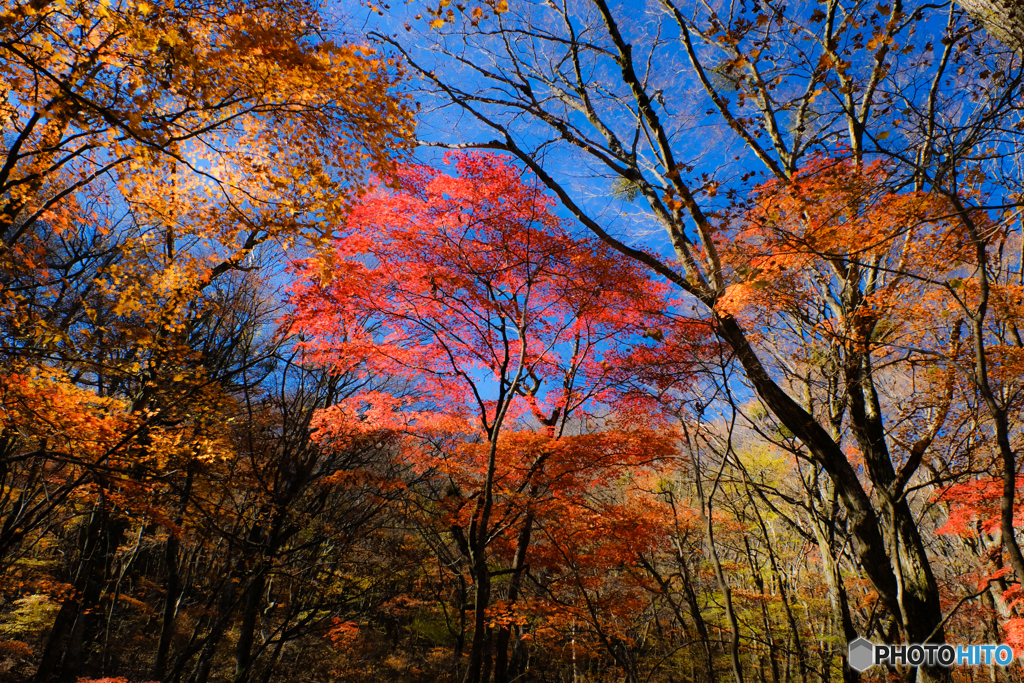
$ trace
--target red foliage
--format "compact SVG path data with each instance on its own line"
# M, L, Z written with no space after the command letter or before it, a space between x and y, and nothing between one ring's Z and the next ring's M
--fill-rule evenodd
M992 534L999 532L1000 503L1002 492L1002 480L992 477L977 479L951 486L946 489L940 494L939 499L949 503L949 513L946 523L936 531L940 533L962 535L975 535L981 532ZM1015 512L1014 525L1019 526L1024 523L1024 512L1018 508ZM1018 476L1016 483L1018 492L1024 490L1024 476Z
M289 321L314 359L366 380L366 389L321 412L316 423L321 439L343 440L359 430L388 430L410 436L402 453L421 471L434 473L448 491L430 504L430 523L443 530L480 529L482 500L486 498L492 526L483 543L497 562L509 567L524 546L528 565L567 577L557 609L544 619L557 631L571 617L628 620L643 609L634 578L609 578L609 568L629 566L663 540L665 525L654 517L663 512L648 492L631 484L636 475L674 459L677 449L648 396L651 389L677 392L689 382L692 362L707 336L708 328L676 316L666 287L649 279L628 260L594 239L574 237L565 222L550 212L553 201L501 157L488 154L452 154L456 177L419 165L399 169L397 189L376 188L355 207L327 262L311 259L296 265L300 281L293 288L294 315ZM522 622L522 609L541 616L553 608L544 599L521 598L490 605L487 618L504 627ZM584 423L582 434L566 433L570 418ZM343 639L352 633L351 626L340 623L332 633Z
M296 264L300 281L293 287L293 330L305 334L307 349L319 360L369 378L390 378L393 389L364 392L325 413L318 424L324 435L339 436L354 428L438 429L448 433L480 430L488 440L504 418L531 415L554 432L556 426L588 406L612 404L632 358L650 359L652 351L642 348L675 336L684 342L664 345L669 356L681 356L699 332L670 318L666 287L650 280L625 258L591 238L577 238L551 210L552 200L500 156L479 153L449 155L459 175L449 176L424 166L406 166L399 171L396 192L378 186L355 207L327 262L313 259ZM682 358L671 359L677 369Z

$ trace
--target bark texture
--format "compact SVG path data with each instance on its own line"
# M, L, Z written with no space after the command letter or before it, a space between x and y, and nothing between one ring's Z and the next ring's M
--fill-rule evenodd
M981 23L992 36L1018 53L1024 53L1024 0L958 0L959 4Z

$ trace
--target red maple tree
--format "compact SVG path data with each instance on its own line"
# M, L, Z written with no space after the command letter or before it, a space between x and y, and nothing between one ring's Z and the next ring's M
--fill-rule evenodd
M672 449L654 422L630 419L643 409L628 380L634 368L658 353L677 359L701 335L690 322L673 317L666 287L647 278L633 264L598 241L573 235L568 224L551 212L552 200L500 156L479 153L448 155L457 175L450 176L423 165L400 168L395 189L378 186L355 207L328 260L311 259L297 264L298 282L293 289L294 316L289 320L315 358L341 372L353 372L366 378L368 389L322 412L317 424L323 439L341 439L357 430L394 429L409 436L407 454L420 469L443 473L452 483L440 523L452 527L476 589L474 637L467 681L487 665L492 622L489 556L493 545L516 576L503 607L514 601L535 521L546 511L565 510L565 504L539 504L572 490L568 497L637 465L669 455ZM499 628L499 669L508 635L506 624ZM569 435L602 430L600 438Z

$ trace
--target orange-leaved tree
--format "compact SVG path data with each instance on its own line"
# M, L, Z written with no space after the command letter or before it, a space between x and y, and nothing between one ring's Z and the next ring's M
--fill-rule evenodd
M396 65L366 47L323 40L318 32L323 22L314 4L245 3L33 2L7 5L0 14L0 113L5 137L0 172L0 376L17 375L55 365L73 369L75 381L99 394L126 398L129 412L151 418L210 386L210 366L192 335L230 307L209 286L233 270L254 268L256 252L263 244L317 243L343 213L360 180L370 171L387 174L393 153L403 148L411 133L410 107L393 89L401 75ZM0 460L19 454L22 441L9 429L2 433Z
M9 558L50 530L92 515L80 545L77 593L56 616L37 678L75 675L95 611L89 596L96 596L129 518L144 524L161 511L144 512L148 492L188 491L192 463L232 453L225 432L213 429L231 414L239 385L251 385L270 351L260 338L261 315L269 306L243 271L254 271L276 247L315 246L343 216L360 182L374 172L385 176L411 136L411 104L396 91L402 69L383 55L357 43L327 40L325 22L316 3L190 1L171 3L34 0L5 4L0 11L0 120L4 133L0 167L0 383L6 386L0 411L0 484L9 494L0 499L0 555ZM93 513L84 501L69 502L78 490L96 493ZM178 513L163 510L164 522Z
M5 279L0 304L7 333L27 336L43 347L82 319L103 314L79 292L44 286L56 279L84 279L111 297L118 314L160 315L162 324L174 324L188 295L244 261L260 243L318 239L343 212L355 185L371 170L386 174L393 153L404 145L411 132L409 106L393 89L401 74L394 63L364 46L331 42L319 37L323 22L314 4L184 2L176 4L34 1L9 5L0 16L0 114L5 132L3 162L0 166L0 271Z
M756 335L760 356L771 358L803 404L792 402L779 419L792 431L780 440L800 454L798 443L785 441L796 433L834 483L848 515L858 559L900 631L907 639L944 638L940 590L924 540L931 517L919 517L920 491L970 472L979 456L974 444L962 439L973 399L958 380L970 381L962 360L973 342L962 339L964 315L950 304L950 282L955 289L975 258L968 231L950 199L930 193L891 189L891 167L881 162L863 165L839 157L815 156L790 181L774 180L759 187L749 208L734 217L736 228L719 241L726 276L733 282L715 304L719 317ZM775 409L778 385L765 377L751 376L763 401ZM794 424L785 415L805 414L812 424ZM834 458L819 455L834 447L846 451Z

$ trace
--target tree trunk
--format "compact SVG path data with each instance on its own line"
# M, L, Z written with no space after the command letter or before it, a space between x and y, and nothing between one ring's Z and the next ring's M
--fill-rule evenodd
M475 550L475 556L473 574L473 579L475 583L474 620L474 632L470 647L469 660L463 683L487 683L490 670L490 661L491 629L487 628L486 613L490 598L490 579L486 562L483 558L483 550Z
M512 568L512 572L508 590L507 601L510 606L515 604L520 589L525 562L526 553L530 543L534 518L532 503L526 513L523 527L517 540L517 545ZM512 634L512 628L509 624L499 629L496 641L495 664L495 683L508 683L510 677L508 649ZM538 487L533 487L531 497L536 495Z
M867 576L888 610L902 622L907 642L941 644L945 642L938 588L923 546L921 536L905 498L881 501L883 513L879 515L840 446L820 424L770 377L736 320L730 316L717 316L717 334L731 346L758 395L774 414L809 450L813 459L824 469L834 484L847 512L854 548ZM896 477L880 429L880 422L874 412L873 387L865 395L863 382L870 380L860 359L855 357L848 360L846 368L846 388L850 393L851 423L866 462L877 495L882 498ZM921 667L921 680L949 680L949 670ZM886 536L897 550L890 558Z
M1024 52L1024 4L1019 0L956 0L965 9L996 39L1018 53Z
M235 661L236 666L233 683L245 683L248 679L252 664L252 650L257 622L264 588L266 584L266 572L260 571L253 579L243 599L242 616L236 648Z
M848 652L849 642L857 638L857 634L854 628L847 598L838 565L833 556L832 546L829 536L816 519L812 519L812 524L822 561L822 567L828 588L828 595L832 610L834 636L837 642L836 651L840 657L844 683L859 683L859 673L849 665ZM808 495L808 503L813 506L813 502Z
M212 627L200 652L195 671L191 679L192 683L207 683L212 667L217 647L227 630L231 620L230 616L233 610L238 583L237 579L228 579L221 594L218 607L219 617Z
M125 531L123 522L109 518L105 496L101 493L87 527L82 532L80 561L74 583L75 593L64 601L56 617L42 654L40 665L33 679L34 683L50 683L54 681L72 681L77 679L84 659L84 646L89 632L87 628L91 609L98 604L103 588L103 583Z
M179 563L180 540L171 529L165 549L166 578L165 583L165 600L161 623L161 629L152 676L155 681L162 681L165 674L171 641L174 635L174 627L178 604L182 590ZM197 463L193 460L188 463L185 483L180 497L178 513L174 523L180 528L183 522L197 469Z

